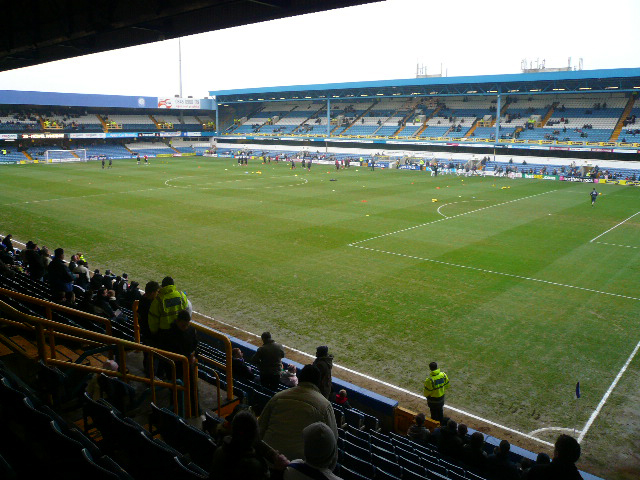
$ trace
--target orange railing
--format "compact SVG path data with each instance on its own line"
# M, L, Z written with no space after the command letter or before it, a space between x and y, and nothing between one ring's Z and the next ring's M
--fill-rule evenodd
M104 334L93 332L80 328L63 324L49 319L32 316L18 311L4 302L0 300L0 310L12 318L0 318L0 324L5 324L35 334L39 359L48 364L95 373L104 373L112 376L116 376L126 382L131 381L143 383L150 386L152 401L156 401L155 387L167 387L172 391L174 411L178 415L178 393L183 391L185 416L191 417L191 400L192 392L189 371L189 361L187 357ZM60 339L83 343L92 346L103 346L112 347L117 353L119 371L116 372L97 367L64 361L56 359L56 339ZM133 374L128 371L126 363L126 351L136 351L147 352L149 356L149 378ZM169 364L171 371L169 382L159 381L155 379L153 363L155 354ZM2 294L54 309L59 306L18 293L0 289ZM183 384L179 384L176 377L177 365L181 366L182 370ZM197 386L197 368L193 380ZM71 309L67 309L74 313L81 313Z
M206 326L194 321L192 324L198 331L205 335L213 337L219 340L223 343L225 351L225 365L215 360L202 355L198 355L199 361L203 361L215 367L225 371L227 384L227 399L230 400L234 398L232 372L232 345L228 337ZM140 343L140 330L138 312L138 301L136 300L132 308L133 314L133 329L135 342ZM217 379L217 386L218 404L220 407L220 380L218 375L214 372Z

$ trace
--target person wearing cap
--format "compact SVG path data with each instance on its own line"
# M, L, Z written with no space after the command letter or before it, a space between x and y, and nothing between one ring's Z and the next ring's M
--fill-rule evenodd
M332 391L332 367L333 355L328 354L328 346L318 346L316 352L316 358L313 363L321 371L321 378L320 389L325 398L329 399Z
M338 435L335 417L332 405L320 392L320 372L315 365L307 365L299 372L299 382L298 386L276 393L266 404L259 418L260 433L261 439L283 454L288 458L298 459L303 458L305 453L302 442L302 436L304 428L316 422L321 422L327 425L337 441Z
M330 428L322 422L316 422L304 428L302 434L304 446L304 459L297 459L292 461L288 466L284 473L284 480L314 480L323 478L326 480L342 480L337 476L333 472L337 464L338 456L338 451L337 442Z
M432 362L429 364L430 374L425 380L423 393L426 398L432 419L441 422L444 416L443 409L445 401L445 392L449 385L449 380L447 375L439 369L436 362Z
M177 318L179 312L183 310L188 310L191 315L192 309L185 293L177 290L173 278L167 276L162 281L160 290L150 306L148 316L148 321L150 333L157 336L158 345L162 348L162 345L166 343L171 326Z
M250 362L258 367L260 374L260 379L261 385L272 390L276 390L280 381L280 374L282 370L282 358L286 357L283 347L272 339L270 332L264 331L261 336L263 344L252 358Z

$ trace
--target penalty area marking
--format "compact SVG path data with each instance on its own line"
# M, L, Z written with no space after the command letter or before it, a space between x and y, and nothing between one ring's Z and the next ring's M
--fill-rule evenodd
M444 408L480 421L501 429L551 447L553 444L535 437L528 434L511 428L481 417L451 406L445 404ZM366 379L395 390L412 396L417 398L424 399L423 396L411 391L349 368L334 363L334 366L349 373L354 374ZM194 311L194 313L218 323L231 327L243 333L259 338L260 336L252 332L239 328L234 325L218 320L211 316ZM284 345L283 346L294 352L309 358L315 358L315 356L303 351Z
M599 238L603 236L611 231L615 229L619 226L625 223L632 218L639 214L640 214L640 211L637 212L608 230L602 233L589 241L592 243ZM603 243L601 242L596 242L599 243Z
M512 200L488 206L462 213L450 217L446 217L435 220L403 229L379 235L373 237L350 243L348 246L354 247L362 243L381 238L412 230L437 223L456 218L492 208L543 195L555 192L558 190L550 190L550 191L519 198Z

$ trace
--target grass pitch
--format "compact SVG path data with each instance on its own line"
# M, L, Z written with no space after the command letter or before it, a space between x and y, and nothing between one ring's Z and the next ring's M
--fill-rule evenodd
M640 338L640 214L640 189L598 184L601 195L593 208L588 195L594 185L548 181L438 176L416 171L374 171L359 166L337 172L333 166L314 164L310 172L281 163L237 165L234 160L184 157L137 166L134 160L114 161L114 168L102 170L98 163L4 166L0 173L3 234L13 233L15 238L84 253L92 267L106 267L144 283L170 274L189 296L197 310L256 333L269 329L280 342L313 353L317 345L328 344L339 363L420 393L429 360L437 360L450 377L449 404L527 433L546 426L582 429ZM637 390L624 383L639 376L638 359L634 360L607 404L637 411ZM583 397L576 409L573 393L577 381L581 382ZM607 425L600 417L593 426Z

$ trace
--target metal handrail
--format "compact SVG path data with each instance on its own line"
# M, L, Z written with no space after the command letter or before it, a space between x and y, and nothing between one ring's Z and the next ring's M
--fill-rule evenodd
M112 335L112 328L110 319L87 313L68 307L47 301L21 293L10 290L4 288L0 288L0 294L9 297L26 301L29 303L44 307L46 318L53 321L52 312L57 311L69 314L73 316L82 318L101 323L105 325L105 330L107 335Z
M152 400L155 401L155 386L167 387L172 390L174 411L178 415L178 391L184 392L185 399L184 404L186 417L191 417L191 381L189 373L189 361L186 356L181 355L103 334L22 313L0 300L0 310L11 315L14 319L0 318L0 323L31 331L35 328L38 353L39 358L48 364L96 373L103 373L113 376L117 376L124 381L136 381L150 385L152 394ZM114 346L118 353L119 361L119 371L115 372L96 367L63 361L55 358L55 337L86 342L96 345L105 344ZM127 371L126 364L126 350L133 350L147 352L149 356L150 378L132 374ZM153 362L154 355L158 355L171 365L171 382L155 381ZM183 385L178 384L176 380L176 364L181 364L183 375ZM23 300L38 300L28 296L20 294ZM43 305L49 302L40 300L38 304ZM18 323L14 318L20 319ZM198 379L194 377L195 383Z
M234 399L232 373L232 346L231 342L227 336L196 321L191 321L195 329L204 334L215 338L221 341L225 348L225 365L214 360L198 355L199 358L205 358L207 362L225 371L227 379L227 399ZM138 300L136 300L133 305L132 309L133 313L133 328L135 341L140 344L140 330L138 318ZM219 377L217 388L219 389ZM218 397L219 399L219 390Z

